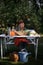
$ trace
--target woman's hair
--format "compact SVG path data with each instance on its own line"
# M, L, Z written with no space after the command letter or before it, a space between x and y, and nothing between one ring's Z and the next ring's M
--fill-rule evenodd
M19 20L18 24L23 23L25 22L21 19L22 20Z

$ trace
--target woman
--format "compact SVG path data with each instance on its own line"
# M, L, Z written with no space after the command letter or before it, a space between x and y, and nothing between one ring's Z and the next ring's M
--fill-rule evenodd
M19 23L18 28L17 26L16 30L14 30L17 36L18 35L22 36L23 34L23 36L28 34L27 33L26 31L25 33L26 28L25 27L24 21L22 20L20 20ZM15 45L20 47L18 48L21 49L25 48L28 42L30 42L25 38L20 38L22 37L18 38L15 38L14 41Z

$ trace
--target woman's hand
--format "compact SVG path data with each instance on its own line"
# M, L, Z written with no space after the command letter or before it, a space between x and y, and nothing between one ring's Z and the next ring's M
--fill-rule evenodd
M18 35L22 36L23 35L27 35L27 33L23 31L18 31L14 30L14 32Z

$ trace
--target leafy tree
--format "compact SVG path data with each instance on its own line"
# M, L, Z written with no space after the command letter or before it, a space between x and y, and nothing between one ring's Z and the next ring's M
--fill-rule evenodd
M10 24L18 22L19 19L23 18L26 24L28 23L31 24L27 26L29 27L30 25L30 29L32 25L32 29L33 28L38 32L42 32L43 25L42 18L43 13L42 15L43 12L43 9L42 8L40 9L38 8L38 4L37 6L35 0L0 0L0 23L4 23L6 25L9 23ZM30 20L27 19L31 18L30 19Z

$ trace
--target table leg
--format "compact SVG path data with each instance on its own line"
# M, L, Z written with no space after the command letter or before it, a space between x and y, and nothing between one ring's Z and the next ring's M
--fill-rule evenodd
M1 39L1 59L3 59L3 49L2 38Z
M37 56L38 50L38 39L36 39L35 50L35 60L37 60Z

